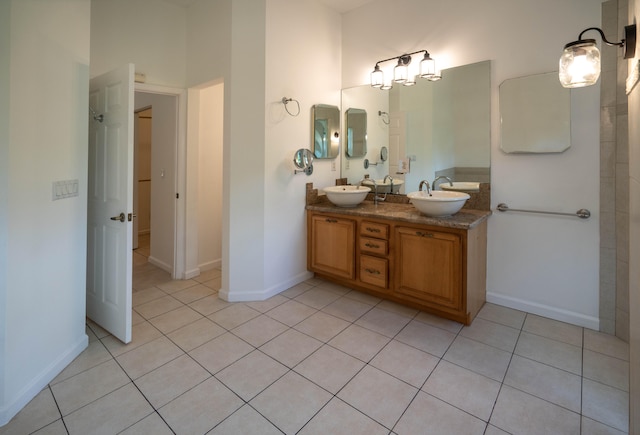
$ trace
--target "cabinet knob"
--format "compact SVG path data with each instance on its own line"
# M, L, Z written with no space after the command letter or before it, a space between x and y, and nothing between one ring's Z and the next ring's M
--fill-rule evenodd
M332 219L328 218L327 217L326 222L331 223L337 223L337 220L336 219Z
M434 234L433 233L429 233L418 231L416 231L416 235L422 237L434 238Z
M380 233L380 229L376 228L366 227L366 231L374 233Z
M375 269L365 268L365 271L370 274L379 275L380 275L380 271L379 271Z
M379 248L379 245L376 244L366 243L365 242L365 246L369 248Z

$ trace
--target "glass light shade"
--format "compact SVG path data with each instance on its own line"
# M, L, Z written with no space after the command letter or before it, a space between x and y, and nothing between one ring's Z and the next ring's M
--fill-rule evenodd
M398 64L394 69L394 82L399 83L403 83L407 81L408 75L408 66L405 64L400 60L399 60Z
M414 76L412 76L408 78L407 79L403 84L405 86L411 86L416 85L416 77Z
M442 79L441 71L437 69L434 73L434 74L425 78L430 81L438 81Z
M424 78L428 78L434 75L436 71L435 68L435 61L430 58L428 54L424 54L426 55L420 63L420 77Z
M600 61L600 53L593 38L574 42L566 45L562 55L559 61L559 79L563 87L568 88L575 88L593 85L596 83L599 77L601 68Z
M384 75L382 69L381 71L378 65L376 65L374 69L371 73L371 86L375 88L379 88L383 86L384 82Z

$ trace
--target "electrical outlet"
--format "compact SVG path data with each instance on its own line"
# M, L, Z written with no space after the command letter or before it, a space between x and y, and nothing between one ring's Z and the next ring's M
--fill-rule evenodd
M345 168L348 169L350 168L350 163L349 159L346 159L346 161Z
M335 160L332 160L331 163L331 171L336 171L336 164Z

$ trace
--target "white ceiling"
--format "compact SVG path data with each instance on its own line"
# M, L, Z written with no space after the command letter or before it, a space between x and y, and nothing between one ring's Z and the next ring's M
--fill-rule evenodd
M317 0L340 13L344 13L352 10L369 3L374 0ZM187 7L199 0L164 0L173 4L184 7Z

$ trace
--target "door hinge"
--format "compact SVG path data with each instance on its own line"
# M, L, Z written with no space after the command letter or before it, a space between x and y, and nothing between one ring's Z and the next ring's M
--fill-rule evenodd
M179 199L179 193L176 193L176 199Z

